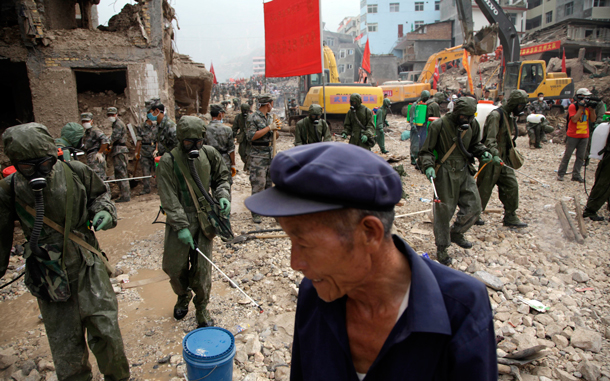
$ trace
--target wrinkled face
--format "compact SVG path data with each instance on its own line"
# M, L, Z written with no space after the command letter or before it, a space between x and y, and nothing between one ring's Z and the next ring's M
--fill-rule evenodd
M370 271L371 267L370 257L358 242L359 231L357 226L350 244L345 242L345 238L333 229L321 222L325 213L316 213L307 215L290 217L279 217L278 221L291 240L291 267L296 271L302 272L304 276L311 280L320 298L325 301L329 302L339 299L360 285Z

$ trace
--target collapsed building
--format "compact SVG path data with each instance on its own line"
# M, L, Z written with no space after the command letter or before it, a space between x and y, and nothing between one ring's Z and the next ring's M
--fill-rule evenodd
M124 122L138 125L145 117L145 101L158 97L166 107L166 113L173 119L179 114L206 113L213 84L213 77L204 66L174 52L173 45L175 12L166 0L137 0L136 4L127 4L120 13L112 17L107 26L97 26L97 5L101 0L3 0L0 6L0 71L4 74L0 85L0 101L4 109L0 116L0 134L9 126L29 122L39 122L47 126L53 136L58 137L63 124L79 120L80 112L94 113L94 124L109 134L109 124L105 124L105 107L116 106Z

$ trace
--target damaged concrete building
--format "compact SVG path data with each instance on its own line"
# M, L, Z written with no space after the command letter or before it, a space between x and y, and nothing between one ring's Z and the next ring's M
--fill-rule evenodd
M174 10L166 0L137 0L136 4L127 4L120 13L112 17L107 26L97 26L96 6L101 0L2 0L0 7L0 70L4 77L0 84L0 94L3 111L0 115L0 134L8 127L16 124L35 121L45 124L54 136L59 136L61 127L67 122L79 121L80 112L93 112L95 124L108 133L110 128L106 122L105 107L117 106L124 121L136 124L143 120L145 100L158 97L166 106L167 114L174 119L178 108L181 114L206 113L211 92L213 78L203 65L192 62L187 56L179 55L173 51L173 30Z

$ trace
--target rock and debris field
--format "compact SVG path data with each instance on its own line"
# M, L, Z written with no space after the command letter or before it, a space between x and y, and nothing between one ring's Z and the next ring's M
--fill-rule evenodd
M450 248L455 269L490 280L489 295L494 312L499 358L536 346L539 358L517 368L522 380L610 380L610 307L609 259L610 223L586 221L587 236L583 245L568 241L563 236L553 205L562 198L578 196L583 206L586 200L583 184L567 181L560 183L555 180L564 145L547 143L541 150L528 150L527 137L520 137L517 144L527 159L522 171L544 182L546 187L519 175L520 193L519 217L530 226L519 230L502 227L501 214L484 213L485 226L474 226L466 236L475 243L472 249ZM290 268L290 241L285 238L251 240L237 244L225 244L216 238L212 260L264 308L262 314L215 270L209 308L216 324L236 334L237 351L234 363L234 380L289 380L294 314L301 275ZM121 291L118 295L121 328L134 380L167 380L184 378L185 367L181 354L181 339L196 326L193 306L184 320L176 321L172 316L175 297L161 269L164 225L151 225L158 211L158 197L153 194L133 198L129 204L117 204L120 219L118 228L99 234L101 246L125 274L116 279L132 282L149 279L155 282ZM0 311L4 325L0 332L0 379L20 381L57 380L35 299L28 293L21 279L0 292ZM408 127L404 118L390 115L386 144L396 165L402 164L406 172L403 182L407 198L395 210L398 215L431 209L432 190L426 179L409 164L408 142L400 142L400 133ZM251 193L247 174L240 170L233 182L232 226L236 235L254 230L280 228L274 219L265 217L260 225L253 224L242 202ZM434 258L435 249L431 223L426 213L395 220L395 232L405 238L419 254L428 253ZM23 257L16 255L11 258L10 267L1 284L20 274ZM550 309L539 313L522 302L522 298L539 301ZM591 188L597 161L592 159L586 174L587 188ZM283 133L279 140L280 150L292 147L292 136ZM496 192L487 210L502 208ZM501 380L517 379L512 375L500 375ZM610 214L605 206L600 214L607 218ZM95 380L102 379L94 363Z

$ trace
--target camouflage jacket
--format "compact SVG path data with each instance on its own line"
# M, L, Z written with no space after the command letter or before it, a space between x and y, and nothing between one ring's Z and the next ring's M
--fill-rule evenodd
M156 140L159 146L158 149L160 155L166 152L170 151L178 145L176 134L176 123L171 120L166 114L157 127L157 133Z
M89 129L85 129L85 133L83 137L83 143L85 151L87 154L98 151L103 144L109 144L109 141L105 134L97 127L93 127Z
M154 152L155 148L157 132L157 126L144 122L141 126L136 129L137 140L141 142L142 145L141 150L141 156L148 157L152 157L152 153Z
M530 113L546 115L549 110L550 110L550 106L545 102L541 102L537 100L531 102L528 106Z
M110 139L112 147L111 156L114 156L120 153L125 153L129 152L126 146L126 134L128 133L126 125L118 118L112 125L112 134Z
M204 140L204 144L214 147L221 155L228 168L232 166L229 154L235 151L235 147L232 129L224 125L218 120L212 120L207 127Z
M263 129L271 124L271 116L269 113L266 117L260 110L258 110L249 116L247 122L247 131L246 135L248 140L252 141L252 148L251 152L253 155L262 154L270 154L272 151L272 133L269 132L256 140L252 140L256 132Z

